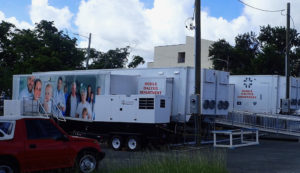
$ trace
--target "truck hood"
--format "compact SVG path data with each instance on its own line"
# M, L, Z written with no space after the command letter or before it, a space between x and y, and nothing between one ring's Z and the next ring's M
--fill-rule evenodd
M77 142L86 142L95 143L98 142L94 139L91 139L83 137L73 136L69 136L70 141Z

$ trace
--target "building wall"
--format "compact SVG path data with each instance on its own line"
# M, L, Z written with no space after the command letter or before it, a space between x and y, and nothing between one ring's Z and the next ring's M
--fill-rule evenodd
M186 39L186 44L171 45L163 46L158 46L154 48L154 61L147 64L148 68L170 67L189 66L193 67L194 65L194 59L195 49L194 51L195 44L194 37L187 36ZM208 55L209 51L209 46L215 42L203 39L201 41L201 67L204 68L212 68L212 63L209 59ZM180 52L185 52L185 62L183 63L178 63L178 53Z

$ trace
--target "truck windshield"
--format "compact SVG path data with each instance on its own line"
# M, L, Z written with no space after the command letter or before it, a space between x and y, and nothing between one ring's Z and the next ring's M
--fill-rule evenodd
M10 135L12 133L12 129L13 123L9 122L0 122L0 135L1 137L1 133L5 133L6 135Z

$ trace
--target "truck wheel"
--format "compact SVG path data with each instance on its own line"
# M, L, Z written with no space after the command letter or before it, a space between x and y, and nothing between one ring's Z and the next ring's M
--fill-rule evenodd
M127 149L130 151L136 151L140 149L141 144L140 139L136 136L131 136L127 138Z
M0 173L3 173L1 172L6 173L17 173L18 172L16 168L17 167L15 167L11 164L7 163L3 161L0 161Z
M120 136L113 136L111 139L111 147L115 150L117 151L121 149L122 147L122 137Z
M79 156L77 160L77 166L80 172L83 173L89 173L95 171L97 168L97 162L98 164L96 157L94 153L86 151L87 152L85 152L80 155Z

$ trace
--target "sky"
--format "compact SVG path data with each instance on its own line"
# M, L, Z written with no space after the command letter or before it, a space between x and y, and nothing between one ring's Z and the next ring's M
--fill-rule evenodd
M140 55L148 62L153 61L154 47L164 45L181 44L185 43L185 36L194 36L194 31L187 30L185 26L190 20L186 19L193 17L194 9L194 0L0 0L0 21L7 21L15 24L18 28L23 29L34 28L34 24L42 20L54 21L56 27L73 37L78 38L78 47L87 47L88 43L87 37L89 33L92 33L92 38L91 47L101 51L130 46L131 55ZM253 31L258 34L260 26L268 25L275 26L286 26L286 7L287 2L291 2L291 14L292 18L291 27L300 31L300 0L243 0L243 2L260 9L269 10L285 10L281 12L266 12L254 9L239 2L239 0L201 0L201 34L202 38L214 41L224 39L233 45L235 36L248 32Z

